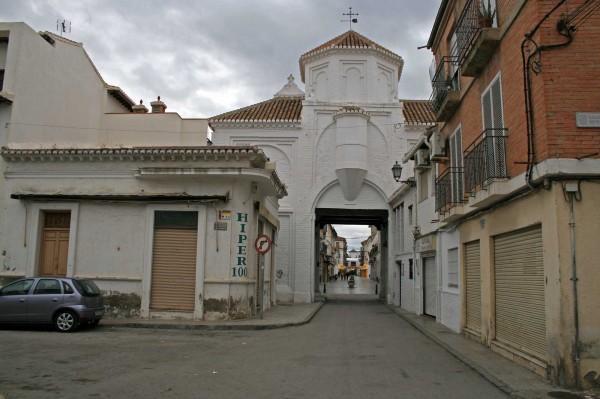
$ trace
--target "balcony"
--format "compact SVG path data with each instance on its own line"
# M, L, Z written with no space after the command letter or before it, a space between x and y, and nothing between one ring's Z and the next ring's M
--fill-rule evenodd
M499 179L509 179L507 168L506 156L507 144L507 129L502 128L500 129L487 129L472 143L465 149L463 161L464 163L464 188L466 193L473 195L478 190L483 189L493 181Z
M454 114L460 103L460 93L458 89L459 85L457 74L452 74L453 67L457 67L458 58L455 56L446 56L442 58L440 63L432 80L432 93L430 100L432 106L432 110L436 117L436 120L444 122L449 120L452 115Z
M500 31L497 26L497 18L496 5L494 0L489 1L483 0L469 0L457 22L455 30L457 39L458 55L458 61L462 76L478 77L485 66L489 62L500 42ZM491 9L486 9L489 7L485 4L489 4Z
M435 211L443 214L449 211L449 209L458 204L461 204L465 202L464 198L463 177L464 176L462 167L449 167L436 179L435 186Z

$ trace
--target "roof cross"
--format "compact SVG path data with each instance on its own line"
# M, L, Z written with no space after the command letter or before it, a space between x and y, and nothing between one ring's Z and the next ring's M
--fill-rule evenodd
M356 13L352 13L352 7L349 7L349 13L345 13L341 14L344 16L348 16L350 18L347 20L341 20L341 22L349 22L349 25L351 31L352 29L352 23L358 23L358 19L356 18L352 18L353 16L357 16L360 14Z

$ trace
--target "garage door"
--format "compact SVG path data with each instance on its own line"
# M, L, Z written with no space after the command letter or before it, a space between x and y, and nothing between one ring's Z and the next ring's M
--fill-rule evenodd
M156 212L155 218L150 305L150 309L154 310L193 311L195 307L196 261L197 239L197 212Z
M465 302L466 310L466 327L474 332L481 333L481 284L480 261L480 242L478 240L465 244L465 288L466 298Z
M437 276L435 257L429 257L423 258L424 294L424 313L431 316L436 316L437 312L437 300L436 296Z
M546 358L547 348L546 335L545 298L545 286L543 260L542 231L541 226L499 236L494 239L494 256L496 303L496 336L497 340L542 360Z

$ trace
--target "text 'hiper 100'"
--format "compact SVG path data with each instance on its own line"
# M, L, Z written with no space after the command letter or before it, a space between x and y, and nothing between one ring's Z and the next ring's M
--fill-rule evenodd
M247 266L247 246L248 238L247 234L246 229L248 222L248 213L237 213L236 221L239 223L239 231L236 244L237 246L236 258L237 262L232 268L232 277L247 277L248 273Z

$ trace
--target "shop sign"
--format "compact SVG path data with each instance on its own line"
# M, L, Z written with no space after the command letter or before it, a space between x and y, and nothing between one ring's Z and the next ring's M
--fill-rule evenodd
M421 237L416 241L416 251L418 252L422 252L435 251L436 249L436 234L432 234L427 236Z

